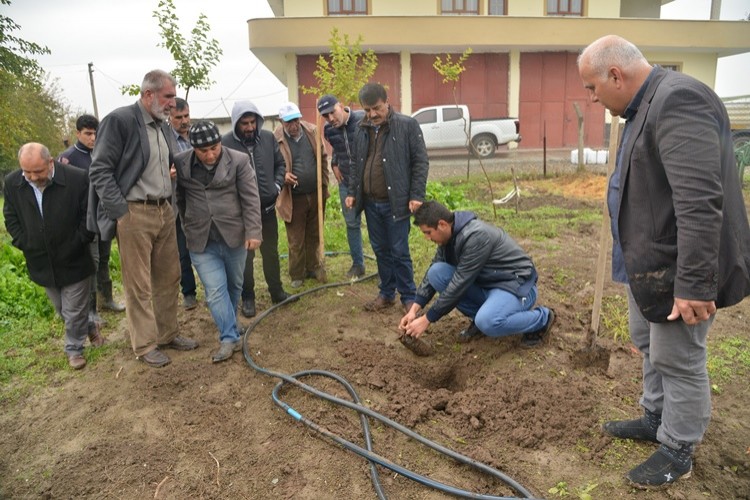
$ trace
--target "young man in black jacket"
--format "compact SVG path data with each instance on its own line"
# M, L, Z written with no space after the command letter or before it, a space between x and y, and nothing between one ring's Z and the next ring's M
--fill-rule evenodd
M528 347L538 345L549 332L555 320L554 310L541 306L534 307L537 297L537 274L532 260L508 234L499 228L479 220L474 213L462 211L452 212L436 201L427 201L415 212L414 223L427 238L438 245L437 252L416 294L415 302L400 321L399 328L407 335L419 338L429 325L456 308L472 320L470 326L459 334L459 342L466 342L482 334L493 337L523 334L522 345ZM438 291L439 297L424 315L418 315Z

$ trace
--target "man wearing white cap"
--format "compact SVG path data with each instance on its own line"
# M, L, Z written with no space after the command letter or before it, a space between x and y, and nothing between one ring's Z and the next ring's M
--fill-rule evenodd
M285 222L286 226L289 250L289 271L292 289L301 287L305 278L314 277L320 282L326 281L322 252L319 246L320 235L319 229L317 149L319 144L316 140L317 128L312 124L301 120L301 113L296 104L290 102L282 106L278 114L283 124L273 131L286 164L284 192L280 195L277 205L278 213ZM326 153L321 151L321 164L325 166L322 172L323 206L323 214L328 193L328 174Z

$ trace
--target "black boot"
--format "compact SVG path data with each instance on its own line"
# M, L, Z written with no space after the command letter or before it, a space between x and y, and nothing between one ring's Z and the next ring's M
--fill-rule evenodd
M106 321L98 314L97 307L97 297L95 291L90 294L89 322L90 323L94 323L101 327L106 326Z
M102 308L115 312L121 312L125 311L125 306L119 302L115 302L113 298L112 288L112 284L108 283L102 287L101 293L103 298Z
M630 420L610 421L603 423L603 431L615 437L623 439L630 439L657 442L657 431L661 423L661 414L654 413L644 408L644 416L638 419Z
M661 489L667 487L680 478L686 479L690 477L692 468L693 444L685 444L675 449L662 444L656 452L644 462L629 472L626 477L631 484L640 489Z

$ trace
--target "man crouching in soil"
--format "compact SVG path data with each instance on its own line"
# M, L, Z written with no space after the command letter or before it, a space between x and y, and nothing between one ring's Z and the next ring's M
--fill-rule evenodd
M413 224L418 226L427 239L437 244L438 248L431 265L417 291L415 302L400 321L399 326L408 347L412 344L406 336L418 339L428 327L455 308L472 319L468 328L459 333L457 341L466 343L482 334L491 337L499 337L522 334L521 346L532 347L541 343L550 330L555 320L554 310L541 306L534 307L537 296L537 273L531 259L505 231L477 219L475 213L462 211L452 212L436 201L427 201L416 210ZM439 297L423 316L420 312L434 296L439 291Z

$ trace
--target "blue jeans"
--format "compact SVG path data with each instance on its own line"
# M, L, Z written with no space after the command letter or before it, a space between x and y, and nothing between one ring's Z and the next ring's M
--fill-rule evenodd
M348 195L348 187L343 183L339 183L339 194L341 205L341 209L346 225L347 238L353 265L364 266L363 245L361 230L361 213L353 208L346 208L345 200Z
M219 329L219 342L236 342L241 338L237 320L237 307L242 290L243 276L247 252L243 246L235 248L229 248L226 244L209 241L203 252L196 252L190 251L190 256L205 290L208 306L215 323Z
M549 309L542 307L533 308L537 297L537 286L533 286L526 297L520 298L510 292L495 288L482 288L476 285L472 284L456 306L459 311L472 319L481 332L490 337L496 337L533 332L542 329L547 323L549 316ZM456 270L455 266L442 262L436 262L428 269L427 276L430 283L439 293L443 292L450 282Z
M364 206L370 242L377 261L380 295L387 299L395 299L395 290L399 292L402 304L414 300L416 289L413 277L413 268L408 243L410 227L410 219L406 218L395 222L389 202L367 202Z

